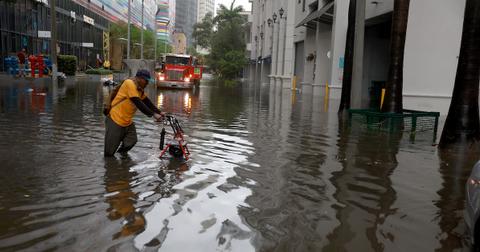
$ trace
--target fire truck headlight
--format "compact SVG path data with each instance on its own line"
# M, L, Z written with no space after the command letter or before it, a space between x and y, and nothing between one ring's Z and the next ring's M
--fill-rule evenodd
M190 78L188 77L187 77L183 80L186 82L190 82Z
M160 78L159 79L160 81L164 81L165 79L166 78L162 75L158 77Z

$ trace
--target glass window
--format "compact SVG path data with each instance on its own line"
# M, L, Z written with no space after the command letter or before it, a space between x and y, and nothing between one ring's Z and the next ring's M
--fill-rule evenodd
M167 56L166 59L166 63L168 64L183 65L185 66L189 64L189 58L183 57Z

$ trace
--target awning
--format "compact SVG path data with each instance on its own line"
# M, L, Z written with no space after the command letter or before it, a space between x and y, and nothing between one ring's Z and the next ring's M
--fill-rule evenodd
M313 21L317 21L328 24L332 24L333 22L333 17L334 1L331 2L327 4L319 10L317 10L311 13L297 25L296 24L296 28L300 27L301 26L308 26L309 23Z

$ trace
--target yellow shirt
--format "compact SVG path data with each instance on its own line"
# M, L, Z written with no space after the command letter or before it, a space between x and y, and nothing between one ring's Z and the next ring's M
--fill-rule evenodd
M138 97L143 100L146 96L143 91L137 89L137 85L135 84L133 80L127 79L123 83L118 92L111 105L110 116L113 121L117 124L123 127L126 127L132 124L134 115L137 109L134 103L129 99L134 97Z

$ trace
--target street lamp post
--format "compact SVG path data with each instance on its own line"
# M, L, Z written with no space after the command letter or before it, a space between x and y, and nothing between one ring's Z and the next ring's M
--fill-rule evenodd
M282 72L282 76L286 75L285 74L285 68L284 70L285 64L285 57L286 43L287 25L287 16L284 17L285 21L284 38L282 55L282 69L281 67ZM282 19L284 14L284 11L282 7L279 11L280 17L280 19Z
M154 31L154 66L156 66L157 58L157 44L158 40L157 27L157 22L156 17L155 15Z
M255 83L256 83L258 79L257 75L258 77L258 37L256 34L254 38L255 42L255 76L254 74L255 78Z
M164 54L166 57L167 50L167 46L168 36L167 38L164 43L165 43L164 46ZM169 30L169 28L170 20L169 20L166 25L166 30L168 35L170 35Z
M130 29L131 21L131 0L127 0L128 2L128 18L127 29L128 33L127 38L127 59L130 59L130 51L131 33Z
M57 47L56 26L56 15L55 4L56 6L55 0L51 0L50 4L51 16L51 52L52 72L52 79L54 83L56 82L57 78Z
M141 59L145 58L144 57L144 0L142 0L142 4L141 21L141 46L140 51L141 49L140 55L141 53Z
M264 70L263 51L264 45L264 32L262 31L260 33L261 42L260 43L260 56L261 60L260 77L260 83L258 84L262 84L263 80ZM262 26L262 30L263 30L263 24Z

